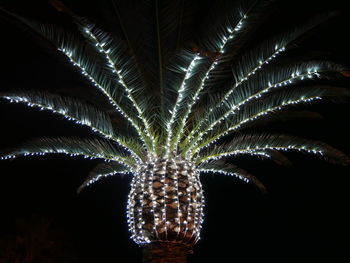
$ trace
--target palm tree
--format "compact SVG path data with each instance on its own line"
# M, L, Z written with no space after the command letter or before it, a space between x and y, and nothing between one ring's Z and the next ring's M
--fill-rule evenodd
M78 192L104 178L117 175L130 174L132 178L127 208L128 224L132 239L144 248L144 262L186 262L186 254L199 239L203 220L204 197L200 176L208 173L232 176L266 193L265 185L255 177L232 162L235 157L245 155L272 160L278 163L286 162L287 158L282 152L291 151L314 154L332 163L349 164L350 159L340 151L322 142L282 134L248 133L246 128L252 127L261 120L267 120L286 109L302 104L349 95L349 90L335 87L329 82L314 81L346 74L346 67L326 61L290 61L277 64L278 58L286 55L302 35L330 16L326 15L316 17L302 25L267 39L251 48L243 48L262 19L271 1L243 1L234 8L219 7L223 14L221 18L215 20L202 37L190 41L184 37L186 33L184 11L185 1L162 2L157 0L140 4L140 13L152 10L152 18L140 16L141 22L139 26L146 32L138 40L137 30L128 35L129 27L120 12L120 5L128 5L112 1L112 7L119 20L115 34L105 32L88 20L76 14L59 1L52 0L51 5L66 16L70 16L77 30L42 24L4 10L5 14L55 46L73 65L105 98L94 103L73 97L36 91L17 91L1 92L0 97L11 102L23 104L59 115L70 121L90 128L94 135L90 138L42 138L30 141L0 154L2 159L12 159L20 156L58 154L101 160L79 188Z

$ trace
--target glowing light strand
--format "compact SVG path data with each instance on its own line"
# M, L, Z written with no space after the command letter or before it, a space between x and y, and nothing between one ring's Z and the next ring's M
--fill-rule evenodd
M271 146L267 145L263 147L259 146L258 146L250 148L240 149L232 151L216 153L203 157L199 157L196 159L196 163L204 164L205 163L211 160L217 160L221 158L226 157L233 156L241 154L249 154L253 156L258 154L256 153L260 151L271 150L277 150L284 151L295 150L297 151L323 155L325 153L321 150L315 149L308 149L307 146L301 146L301 147L293 145L288 145L287 147L281 146L282 147L276 146Z
M284 51L285 51L285 47L284 46L280 48L276 45L276 50L271 56L264 60L259 60L258 65L250 71L243 77L237 82L235 84L223 97L220 102L213 107L209 108L208 112L205 114L207 115L212 113L219 105L223 106L230 96L235 89L249 79L250 76L255 75L257 71L261 69L263 65L267 64L278 55ZM193 128L187 137L186 135L186 139L185 142L187 142L191 140L196 132L201 128L206 118L202 118L199 123L198 123L194 129ZM217 120L219 122L226 117L224 116L223 116Z
M285 51L286 49L284 46L280 48L279 49L276 45L276 49L277 49L271 56L264 60L259 60L259 65L254 68L249 72L248 72L246 76L242 78L237 82L235 84L224 96L221 102L222 105L223 103L227 101L229 97L235 89L236 88L249 79L249 77L255 74L256 74L257 71L261 69L264 64L269 64L269 62L275 58L281 53Z
M151 173L149 179L149 186L148 184L151 201L151 211L153 214L153 218L154 224L153 228L156 238L159 239L157 228L159 219L156 213L157 199L156 195L154 193L153 186L154 180L154 176L156 169L154 164L155 162L155 158L151 157L149 157L150 163L152 167Z
M129 229L131 233L131 238L134 242L138 244L142 244L149 243L150 239L145 235L143 227L145 224L143 217L144 207L144 202L147 201L143 198L146 192L146 188L150 186L146 186L148 181L147 174L149 172L147 168L147 163L143 163L136 168L135 175L131 183L131 188L128 196L127 211L127 217ZM152 174L149 175L152 177Z
M121 174L125 175L132 174L132 172L130 171L114 171L112 172L103 174L99 174L95 176L87 182L85 183L83 187L84 187L84 188L89 186L94 183L103 178L105 178L113 176L117 174Z
M111 134L108 134L104 132L93 126L92 125L90 121L86 119L82 120L78 119L71 115L65 110L61 109L60 110L56 110L50 106L48 106L36 103L30 102L28 99L19 97L13 97L5 96L1 98L8 100L11 103L23 103L29 107L38 108L41 110L47 110L53 113L58 114L62 116L67 120L75 122L76 124L83 125L88 127L94 132L95 132L100 135L104 138L111 140L112 140L122 147L126 151L131 154L139 161L141 160L139 156L127 146L127 144L121 140Z
M198 174L194 164L189 160L185 160L174 153L171 159L167 160L163 158L149 155L146 163L138 166L135 170L135 175L131 184L131 189L128 198L127 213L129 229L133 240L138 244L144 244L156 240L163 242L183 242L191 244L199 238L199 233L203 219L203 215L204 199ZM181 174L181 189L179 193L179 186L177 180ZM152 192L155 187L157 195L152 196ZM153 185L153 174L157 179ZM151 227L152 222L149 217L153 215L153 224ZM168 211L172 217L167 215ZM180 197L182 198L180 206ZM149 177L146 176L149 172ZM176 195L177 190L178 196Z
M199 100L199 96L202 90L204 89L206 80L209 79L209 76L212 70L214 70L219 62L219 58L216 58L204 75L204 76L201 80L200 84L194 95L192 97L190 102L188 103L187 108L185 114L181 120L180 124L179 129L175 137L175 141L174 148L175 150L180 140L180 138L183 134L184 128L187 120L194 104ZM240 20L234 28L230 28L230 27L227 28L228 36L223 36L222 40L222 44L220 45L219 50L220 53L224 53L224 49L227 43L234 38L235 34L242 28L244 20L247 18L246 13Z
M200 238L200 231L202 227L203 222L204 214L203 210L205 206L205 202L203 190L199 175L199 171L200 170L196 169L195 173L197 185L198 185L198 189L200 189L200 201L199 205L197 202L197 204L194 217L194 230L193 232L196 237L194 243L196 243ZM191 166L194 168L194 165Z
M112 73L116 74L118 77L118 83L122 86L123 86L127 93L127 98L131 101L133 106L134 106L138 113L138 117L142 122L145 126L146 130L145 129L146 134L151 141L151 147L152 151L154 151L155 141L154 136L150 133L151 129L149 123L144 116L144 113L139 106L132 94L132 89L128 87L129 86L125 83L124 78L122 74L122 70L121 70L116 67L116 63L109 54L111 52L103 47L107 44L103 42L100 42L96 36L92 32L88 27L85 27L84 30L95 42L98 50L105 55L107 62L107 64Z
M272 84L269 82L267 87L251 95L247 98L243 100L229 109L224 115L212 123L205 129L198 134L192 141L189 148L184 152L186 153L196 146L197 141L201 140L206 134L210 131L217 125L230 115L235 113L235 111L239 111L241 107L245 105L252 100L261 98L264 94L270 91L271 89L289 85L294 81L299 79L302 80L306 77L311 78L314 76L320 77L320 72L322 72L315 69L313 71L310 68L307 72L302 74L297 71L297 72L292 73L290 78L282 80L282 81Z
M247 177L243 175L238 173L228 172L223 170L217 169L207 169L201 168L197 170L201 173L217 173L222 174L227 176L231 176L243 181L247 183L250 183L250 181Z
M176 162L176 158L175 158L171 160L172 164L172 165L171 169L172 167L175 171L174 176L174 185L176 189L175 200L176 205L177 203L177 218L175 218L176 224L178 225L177 228L178 228L177 232L177 236L178 238L181 228L181 218L180 213L181 213L180 209L179 194L178 176L178 167Z
M185 229L183 234L185 238L187 233L187 232L189 228L188 223L191 222L191 213L193 209L193 205L191 203L192 195L191 193L193 188L192 181L192 172L190 171L188 171L188 167L186 162L183 162L183 167L184 171L188 177L188 183L189 185L187 189L186 188L187 194L188 207L187 214L185 222L184 220Z
M138 243L137 242L136 236L137 237L135 221L135 213L134 209L135 205L133 202L135 202L134 199L134 198L136 194L136 187L137 173L136 173L133 178L131 182L131 188L128 196L127 211L127 218L128 228L131 233L130 239L131 238L134 242ZM136 171L139 172L139 171L140 170Z
M112 97L109 92L107 92L105 88L98 83L87 71L80 63L73 58L73 52L69 51L64 48L58 48L58 50L65 54L70 60L72 64L80 69L82 74L88 78L92 83L92 84L105 94L108 99L110 103L115 109L118 112L125 118L130 122L130 123L136 130L139 135L139 139L143 142L144 146L146 143L144 139L144 134L142 130L140 129L139 125L135 123L135 122L117 103Z
M162 186L163 196L162 202L163 204L163 208L161 209L162 213L162 220L164 224L165 236L167 240L168 224L167 219L167 215L166 211L167 207L166 201L167 197L167 191L168 186L166 183L166 176L167 160L163 160L161 163L161 165L159 168L162 170L160 171L161 177Z
M181 104L183 100L184 96L183 94L186 88L187 81L190 77L192 73L192 72L196 65L196 61L200 59L199 53L195 55L195 56L188 67L185 72L186 72L183 80L179 89L178 90L178 95L173 109L171 112L171 117L167 124L166 125L167 131L167 135L165 149L165 158L167 159L169 155L170 150L172 150L170 143L173 133L173 125L178 111Z
M238 123L232 126L220 133L213 137L208 139L201 143L198 147L193 150L192 154L194 154L198 152L202 149L208 147L224 136L233 131L240 129L243 124L253 121L261 117L269 114L274 112L278 110L281 110L288 106L303 103L311 102L317 100L321 100L322 98L318 96L308 97L310 98L304 98L303 95L300 99L294 100L290 100L282 102L282 104L274 107L269 108L257 113L250 117L246 118Z
M93 155L82 152L71 152L66 149L47 149L49 150L33 151L26 151L22 153L18 153L6 155L0 157L0 160L5 160L17 158L22 156L26 157L27 156L43 156L49 154L62 154L70 156L70 157L81 156L87 159L93 160L94 159L101 159L105 161L106 162L114 161L126 166L127 167L132 169L134 167L127 160L114 156L113 158L109 158L103 155L99 154L97 154Z
M141 173L139 185L141 185L141 190L139 194L139 199L140 205L137 212L138 212L138 223L137 228L138 226L138 231L140 234L138 237L140 243L148 243L148 238L144 236L143 231L144 220L143 219L143 209L144 197L146 178L146 170Z

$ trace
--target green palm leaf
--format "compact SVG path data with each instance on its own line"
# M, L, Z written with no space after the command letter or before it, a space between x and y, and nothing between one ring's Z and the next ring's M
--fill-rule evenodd
M224 110L224 114L217 114L220 116L226 114L225 122L217 121L220 117L213 116L213 120L209 119L208 123L210 123L204 130L187 145L189 149L199 141L198 146L192 151L195 153L205 146L232 132L238 131L248 125L253 125L256 120L267 117L289 107L304 103L310 103L324 98L330 100L342 99L350 96L349 90L345 89L327 86L318 86L314 87L300 87L287 90L282 89L268 94L261 98L254 99L235 111L236 107L228 104ZM213 124L217 125L217 128L213 129L214 125ZM206 136L205 136L209 130L210 133Z
M275 32L274 23L263 23L274 0L214 1L198 6L192 1L121 1L113 0L100 3L104 8L103 13L113 16L101 19L101 26L77 14L58 0L50 0L50 5L63 14L60 18L73 27L67 28L39 23L0 8L1 12L45 41L68 60L91 86L100 92L104 101L92 100L84 103L84 92L78 95L79 99L39 92L17 91L0 93L0 98L57 114L71 121L89 128L101 138L43 138L30 141L16 147L0 153L0 159L11 159L21 156L60 154L101 160L78 189L78 193L88 186L104 178L116 175L133 174L130 186L127 208L128 224L132 239L138 244L146 244L175 243L190 247L198 241L203 219L204 195L199 175L207 173L229 175L250 184L265 194L266 188L256 177L232 162L239 161L238 156L245 155L273 161L278 164L287 166L291 164L285 152L290 151L314 154L332 163L350 165L350 159L347 155L323 142L280 134L248 133L246 128L262 123L267 124L289 112L295 117L316 116L309 111L297 112L294 107L323 99L337 102L347 100L350 93L339 80L336 86L330 79L348 76L347 67L327 61L293 60L287 58L301 37L333 14L320 15L285 33L277 33L264 40L255 38L260 29L268 34ZM132 17L128 10L133 10ZM205 11L205 16L198 10Z
M14 149L1 154L1 159L10 159L22 156L28 156L52 154L62 154L72 156L82 156L88 159L101 159L107 162L112 161L118 162L129 167L133 167L136 163L135 159L130 157L121 149L119 149L106 140L92 139L66 138L43 138L39 139L36 139L25 143Z
M249 154L253 156L258 155L254 152L269 150L286 151L292 150L307 153L315 154L330 162L345 165L350 165L350 158L346 155L338 150L324 143L316 141L290 136L282 135L269 135L264 134L252 135L248 134L241 136L237 136L227 143L219 144L202 150L196 160L197 165L198 164L214 159L218 159L229 156L234 156L244 154Z
M224 175L228 176L232 176L247 183L252 183L258 189L263 193L266 193L266 188L260 180L243 169L236 166L223 160L213 160L208 162L207 162L200 165L198 170L202 173L211 173L215 174L215 173Z
M119 163L113 161L109 163L101 163L96 166L90 173L89 175L79 187L77 191L79 193L87 187L96 182L104 178L110 177L115 175L118 174L126 174L131 173L131 169Z

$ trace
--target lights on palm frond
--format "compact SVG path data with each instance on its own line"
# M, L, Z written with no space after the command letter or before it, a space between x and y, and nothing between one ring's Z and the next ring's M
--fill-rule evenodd
M248 18L247 17L245 14L236 25L234 28L228 27L227 28L228 35L222 37L222 42L220 46L219 47L219 51L220 53L224 53L225 51L224 49L226 45L229 41L230 40L234 38L235 34L239 31L240 31L243 26L244 20Z
M26 98L18 96L3 96L2 98L7 100L11 103L23 103L27 106L34 108L38 108L40 110L47 110L55 114L58 114L62 116L62 117L79 125L87 126L89 128L94 132L106 139L111 140L115 142L120 146L127 152L131 154L139 161L140 161L140 157L136 155L136 154L127 144L117 137L112 134L107 133L93 126L90 120L86 118L80 119L77 118L69 114L67 110L63 109L56 109L55 110L53 106L48 106L37 103L31 102Z
M55 149L57 150L52 150L33 152L25 152L16 154L12 154L3 156L0 157L0 160L4 160L17 158L23 156L43 156L49 154L63 154L68 156L71 157L81 156L87 159L93 160L94 159L101 159L106 162L115 161L119 162L121 160L107 158L104 156L99 154L93 155L89 155L85 153L81 152L71 153L73 152L68 151L65 149Z
M197 136L193 139L192 146L186 150L189 151L198 144L195 143L200 140L217 125L223 121L231 115L235 114L235 112L239 111L244 105L248 104L252 100L261 98L265 94L272 90L273 88L277 88L286 86L292 84L294 80L302 80L307 77L312 78L315 76L320 77L320 72L316 67L312 69L308 69L306 73L301 73L298 71L292 73L288 79L285 79L275 83L268 82L268 86L264 88L251 95L244 99L240 102L238 104L234 105L221 116L211 123L207 128L200 132L199 132ZM302 102L309 102L313 100L320 99L320 97L317 97L309 99L295 102L291 101L290 104L296 104ZM221 138L224 135L220 135ZM198 150L194 151L198 153ZM286 101L286 106L288 103ZM216 140L212 141L215 142Z
M156 150L154 148L156 143L154 137L151 133L151 128L148 121L144 116L144 114L138 103L136 101L132 94L132 89L128 87L128 86L125 82L124 78L122 74L122 70L117 68L116 62L113 60L110 54L110 50L109 49L105 49L104 46L108 44L105 42L100 42L93 32L87 27L85 27L83 32L87 33L90 38L95 42L95 46L97 47L100 52L104 54L107 61L107 65L113 73L117 75L118 79L118 83L122 85L126 92L126 97L130 100L137 111L138 115L137 116L142 122L145 127L145 132L148 137L151 141L151 149L152 151Z
M235 25L222 27L215 35L215 51L202 52L209 57L202 63L197 63L202 57L198 54L192 54L190 63L185 65L183 80L178 88L175 103L169 111L171 116L163 122L168 114L156 116L159 104L155 103L154 112L147 112L153 105L139 95L142 82L138 80L138 76L122 54L124 49L120 51L117 44L112 43L113 39L78 18L84 37L100 52L98 56L110 72L104 69L100 72L93 62L79 55L79 44L76 49L59 48L90 82L106 96L115 111L121 114L136 131L138 135L137 142L118 137L114 133L113 126L105 128L94 119L80 118L81 114L75 114L63 107L52 107L20 98L4 97L11 102L22 102L31 107L37 107L41 110L48 110L78 124L85 125L106 139L115 141L128 152L127 156L114 144L109 147L90 147L86 145L69 150L53 146L51 149L41 151L38 145L27 150L16 151L0 157L1 160L12 159L21 156L45 155L55 153L71 156L82 156L88 159L101 159L106 162L116 162L126 167L124 171L112 171L96 175L85 182L84 186L88 186L103 178L119 174L133 174L127 205L127 220L132 239L138 244L146 244L152 242L174 242L192 245L198 241L203 221L204 197L199 173L219 173L237 178L247 183L253 183L257 180L240 169L234 169L230 172L228 167L216 169L200 165L226 157L244 154L274 159L274 151L287 151L291 150L322 155L330 152L328 147L310 146L305 141L281 143L271 140L260 145L253 140L242 143L233 140L233 144L207 148L229 133L238 130L245 124L256 120L261 117L282 109L287 106L322 99L317 96L305 95L297 99L293 96L279 98L276 102L263 104L263 107L252 107L249 103L262 97L274 89L290 85L296 81L320 77L321 70L316 66L291 68L266 76L260 75L259 71L286 50L286 46L291 40L280 39L265 51L259 48L262 55L250 52L246 64L238 63L238 67L242 66L234 77L236 82L225 91L204 114L200 110L192 115L193 109L211 80L220 71L219 66L228 66L230 44L242 30L247 18L247 11ZM57 43L71 45L66 39L58 37ZM190 123L190 116L195 118L199 115L203 118ZM223 121L230 121L225 125L218 127ZM120 99L115 96L118 92L122 95ZM196 84L191 90L189 84ZM152 116L152 121L148 120L147 116ZM253 0L254 4L249 10L258 2ZM165 125L155 126L160 123Z
M265 64L269 64L269 62L275 58L280 54L286 50L285 46L279 47L277 44L275 47L275 51L272 55L267 58L262 60L262 59L259 60L256 67L249 71L246 75L241 77L233 86L223 97L221 100L220 105L223 106L228 100L230 96L238 86L242 85L244 82L248 80L250 76L255 75L257 71L259 71ZM198 124L198 128L191 131L186 140L189 141L193 138L194 134L201 128L204 121L204 119ZM215 126L216 124L221 122L226 118L227 118L226 114L220 118L214 123L210 126ZM208 113L209 114L211 114L218 105L214 105L216 106L209 108ZM205 135L207 131L203 133L205 134L200 133L198 136L200 138ZM288 80L289 84L291 84L293 80ZM209 127L208 131L210 131L212 127ZM269 88L271 85L271 83L269 83ZM292 76L294 78L293 73ZM228 115L231 113L227 113ZM233 32L232 29L231 32ZM257 95L260 96L262 95Z
M281 52L285 51L285 47L281 47L275 51L272 55L263 61L259 60L258 66L254 68L238 81L236 83L223 97L221 101L222 107L227 102L230 96L238 86L239 86L249 79L250 76L255 75L258 70L261 69L264 64L267 64ZM266 89L263 93L255 94L234 107L228 111L221 117L212 123L204 132L200 132L198 136L199 140L201 138L216 125L221 122L231 114L232 114L231 110L239 110L240 106L248 102L252 99L260 98L264 92L268 92L270 88L274 87L278 87L282 86L282 83L288 84L292 84L292 79L287 80L289 81L285 81L272 85L270 81L268 84L269 89ZM196 130L193 130L189 136L187 140L192 139ZM212 113L216 107L209 108L208 114ZM293 79L299 76L292 73L292 77ZM201 128L201 122L198 127ZM314 74L311 71L310 74Z
M192 154L198 153L201 149L209 147L211 145L217 141L224 136L236 130L238 130L246 123L254 121L263 116L265 116L278 110L282 110L284 107L292 105L296 105L298 104L311 102L317 100L321 100L322 98L318 96L312 96L314 97L305 98L303 95L300 99L283 101L280 105L266 109L257 113L252 116L246 118L236 124L231 126L222 132L216 135L214 139L205 140L205 141L199 144L195 144L194 147L198 147L193 150Z
M127 171L114 171L109 173L103 174L101 174L97 175L88 181L82 186L87 187L95 183L101 179L113 176L117 174L119 174L128 175L132 173L133 172Z
M63 48L58 48L58 50L64 53L70 60L72 64L80 69L82 74L88 78L92 83L95 87L97 87L101 92L107 96L108 100L118 113L119 113L125 118L129 121L129 122L136 130L139 135L139 139L146 145L143 134L145 134L144 133L136 122L122 109L112 97L110 93L101 85L88 73L86 68L78 62L79 61L74 60L72 51L68 51L67 49Z
M257 66L250 71L243 77L239 80L233 86L224 96L222 100L222 103L226 102L232 93L235 89L246 81L247 81L249 77L256 74L258 70L260 70L264 64L268 64L271 60L275 58L281 53L287 49L284 46L280 48L279 49L276 45L276 50L271 56L264 60L259 60L257 64L259 65Z
M252 156L259 155L261 155L261 152L268 150L288 151L292 150L302 152L307 152L305 153L324 155L324 151L323 151L319 149L312 148L308 148L308 146L302 146L290 145L283 147L285 146L271 146L267 144L263 148L262 146L258 146L250 148L241 149L230 151L211 154L210 154L206 156L201 156L197 157L196 163L198 163L203 164L209 162L211 160L218 160L225 157L235 156L243 154L248 154Z
M99 134L103 137L107 139L114 139L112 134L107 134L100 130L96 128L91 126L92 125L90 120L86 119L80 120L68 114L67 110L61 109L55 110L53 107L31 102L30 103L28 99L19 97L13 97L5 96L1 98L8 100L11 103L24 103L28 106L30 107L37 108L40 110L47 110L53 113L61 115L66 119L74 122L77 124L87 126L94 132L100 133ZM124 147L126 151L130 151L129 149Z
M127 117L126 113L122 110L120 108L113 98L112 97L106 90L103 86L102 86L88 73L86 68L73 58L73 52L68 50L64 48L58 48L58 50L65 54L69 59L72 64L80 69L82 74L88 78L92 83L95 87L96 87L106 95L109 101L114 107L117 111L125 117L132 123L133 123L133 121Z
M201 173L217 173L222 174L228 176L232 176L241 180L247 183L250 183L250 180L245 176L241 174L237 173L228 172L224 170L216 169L205 169L201 168L197 170Z
M197 62L200 58L199 54L196 54L188 67L185 71L186 72L183 80L179 89L178 90L178 94L173 110L171 111L171 115L170 119L167 123L166 125L167 131L167 135L165 149L165 158L167 159L171 150L171 145L170 145L173 133L173 126L177 113L182 102L184 97L184 93L186 89L187 81L193 73L193 69L195 68Z
M180 122L180 127L175 137L175 142L174 147L175 149L180 141L180 137L183 135L183 131L187 120L194 104L199 100L199 96L203 89L204 89L206 81L209 77L212 71L215 69L219 62L219 58L215 58L215 59L211 64L209 68L204 75L205 76L201 79L200 84L187 106L187 110L185 114L182 118ZM224 36L222 38L222 43L221 43L219 52L224 54L224 49L227 44L230 40L234 38L235 33L239 31L243 24L243 22L247 17L246 13L232 30L232 28L226 28L229 33L228 37Z

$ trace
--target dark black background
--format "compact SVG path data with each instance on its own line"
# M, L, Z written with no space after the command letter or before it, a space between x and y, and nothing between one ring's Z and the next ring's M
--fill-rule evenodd
M205 219L200 242L194 247L194 254L189 256L189 262L233 262L244 259L239 262L252 262L258 260L300 261L308 257L311 263L328 257L331 262L349 261L349 221L350 181L348 168L329 164L315 157L291 153L287 155L293 162L292 167L280 167L268 162L245 158L239 160L243 167L260 178L267 186L270 194L262 196L252 188L232 178L217 176L202 176L206 198ZM34 215L51 218L55 227L67 234L65 238L57 241L71 243L80 262L141 262L141 249L130 240L127 230L125 210L130 177L113 177L100 182L80 195L76 195L76 189L90 170L98 162L57 156L24 158L0 162L0 232L2 236L16 234L15 218L30 218ZM1 90L16 89L44 89L55 90L88 87L81 77L62 59L10 22L2 19L0 25ZM289 52L296 55L316 53L350 67L350 40L347 40L350 25L349 8L341 0L331 1L279 1L272 16L265 21L251 45L257 44L267 32L277 31L297 23L314 14L335 10L340 12L338 16L322 25L299 44L299 49ZM30 138L49 136L91 135L88 129L76 126L56 116L20 105L13 105L0 100L0 148L14 146ZM323 117L310 121L295 120L290 122L278 121L268 129L299 135L324 141L349 154L349 103L337 104L323 102L313 107L305 108L317 110ZM56 12L44 1L37 1L25 4L19 1L2 1L3 5L34 18L57 20L50 15ZM82 15L93 15L97 21L100 14L99 4L89 4L82 1L71 1L71 5ZM198 1L197 18L201 18L216 1ZM350 81L340 80L339 85L347 87Z

